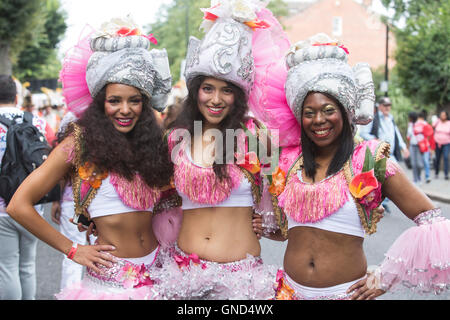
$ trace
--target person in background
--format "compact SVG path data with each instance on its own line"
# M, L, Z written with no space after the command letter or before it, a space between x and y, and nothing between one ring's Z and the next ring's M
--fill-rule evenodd
M0 196L0 300L34 300L36 292L36 273L35 269L36 257L37 238L14 220L7 214L5 201ZM0 115L4 116L11 119L16 116L23 117L24 112L17 107L17 97L16 84L10 75L0 75ZM7 147L6 143L7 127L0 123L0 164ZM33 116L33 124L42 134L46 134L47 121L36 116ZM42 205L33 206L40 216L44 215Z
M420 185L421 179L421 171L423 167L423 158L419 148L416 136L414 133L414 125L418 118L417 112L412 111L408 115L409 120L407 132L407 138L409 143L410 159L411 167L413 174L413 182Z
M444 174L445 180L449 180L449 165L450 143L450 124L449 113L446 111L441 111L439 114L439 119L433 124L434 130L434 138L436 145L435 160L434 164L435 174L435 178L437 179L439 174L441 157L443 157L444 169Z
M391 113L392 104L389 97L381 97L378 102L378 112L375 113L373 121L366 125L360 126L359 131L360 137L367 141L375 139L386 142L390 144L390 159L398 162L405 158L409 158L409 151L396 124L393 116ZM388 205L389 201L387 198L383 201L383 205L388 213L392 212L391 211Z
M431 153L435 148L435 143L433 135L433 128L426 120L426 111L422 110L418 115L418 118L413 127L413 134L415 135L419 149L423 162L423 166L425 174L425 180L427 184L431 181L430 176L430 163Z

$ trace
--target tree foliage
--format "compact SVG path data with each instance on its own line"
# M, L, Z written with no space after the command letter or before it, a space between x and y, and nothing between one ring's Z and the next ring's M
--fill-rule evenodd
M5 74L11 74L12 68L12 64L16 59L18 55L28 43L36 42L36 37L42 30L43 25L42 20L45 10L42 0L0 0L0 73Z
M173 79L175 82L180 78L181 62L185 59L188 40L190 36L194 36L200 39L203 38L204 32L198 29L202 21L203 14L199 8L206 8L210 7L210 0L174 0L171 4L161 6L157 15L158 19L155 23L151 24L147 27L154 35L158 41L157 48L166 48L168 53L170 66ZM287 6L283 0L274 0L269 3L268 8L277 16L282 16L287 14Z
M398 83L405 95L410 97L419 104L432 104L438 107L450 106L450 90L449 86L450 70L450 22L450 2L446 0L417 0L408 2L397 0L383 0L384 5L394 7L396 11L393 21L405 18L405 26L401 28L398 27L394 29L397 41L397 49L395 55L397 63L395 67L398 77Z
M16 63L13 68L15 76L23 81L32 78L38 79L57 78L61 65L57 55L56 48L66 30L67 26L65 22L65 12L61 12L59 0L46 0L46 12L44 20L43 31L38 36L36 43L29 43L21 52Z

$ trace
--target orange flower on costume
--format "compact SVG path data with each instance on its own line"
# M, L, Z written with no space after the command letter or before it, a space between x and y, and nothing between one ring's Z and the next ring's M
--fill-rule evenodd
M93 164L89 162L85 162L84 166L79 167L78 171L80 178L89 183L91 187L97 189L101 186L102 180L106 178L108 176L108 172L106 170L104 171L99 172L96 166Z
M242 167L248 171L253 174L260 172L261 168L260 162L255 152L252 151L245 154L244 159L244 163L242 164L238 163L239 166ZM256 159L256 163L255 161L250 161L251 157L253 158L251 159ZM239 158L237 153L235 158Z
M285 172L278 166L275 171L272 175L272 182L270 186L269 187L269 192L274 195L277 196L281 194L284 190L286 181Z
M256 29L260 28L261 29L265 29L269 27L271 26L267 23L267 22L256 19L254 20L245 22L243 23L250 27L253 31Z
M122 36L128 36L137 35L141 35L140 31L137 28L131 29L128 27L121 27L116 33L117 35Z
M374 168L372 170L358 174L352 180L349 186L349 190L353 196L357 199L361 199L368 194L378 187L378 182L374 174Z
M218 17L218 16L208 11L205 11L204 14L204 19L211 20L211 21L215 21Z

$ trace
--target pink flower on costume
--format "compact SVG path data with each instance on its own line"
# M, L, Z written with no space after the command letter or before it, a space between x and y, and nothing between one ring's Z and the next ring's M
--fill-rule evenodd
M185 257L178 255L174 255L175 262L178 264L179 268L185 267L189 267L191 262L191 261L195 264L193 265L197 265L201 264L202 269L206 269L206 264L202 263L197 254L193 253L186 257Z
M379 186L361 199L360 202L367 210L371 211L377 207L381 201L381 185L379 185Z
M125 288L138 288L147 285L153 285L154 281L150 277L149 273L147 272L144 264L138 266L134 266L128 262L119 272L117 276L117 280L121 282Z

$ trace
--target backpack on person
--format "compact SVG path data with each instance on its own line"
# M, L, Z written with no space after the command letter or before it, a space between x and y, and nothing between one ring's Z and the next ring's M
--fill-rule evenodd
M8 128L6 138L6 149L1 162L0 181L0 195L4 200L6 204L8 204L19 186L32 171L41 165L48 156L51 149L44 136L32 123L33 118L32 114L24 111L22 122L16 120L22 118L19 114L11 120L0 114L0 123L4 124ZM59 183L47 194L35 204L45 203L59 200L61 198Z

